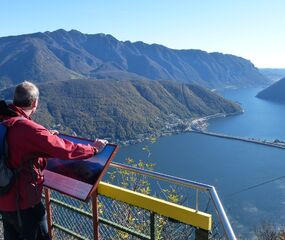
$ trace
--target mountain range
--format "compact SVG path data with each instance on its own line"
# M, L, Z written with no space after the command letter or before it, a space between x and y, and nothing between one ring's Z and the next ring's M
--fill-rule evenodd
M175 131L180 132L185 130L189 125L189 121L195 118L220 113L229 114L240 113L241 109L238 104L231 102L212 92L200 86L170 81L124 80L119 81L115 80L93 80L79 79L81 80L57 81L38 84L41 93L40 100L40 107L35 115L35 119L46 126L57 129L63 132L91 138L99 137L113 140L125 140L142 138L152 135L156 136ZM13 87L0 91L0 95L7 100L12 97Z
M123 80L145 79L152 80L173 80L185 83L193 83L210 88L233 87L240 87L253 86L267 84L269 80L259 72L251 62L240 57L228 54L216 53L209 53L199 50L179 50L171 49L161 45L155 44L148 44L141 42L120 41L110 35L102 34L84 34L76 30L66 31L61 29L56 31L4 37L0 38L0 88L8 87L27 79L37 82L58 81L69 79L78 79L87 78Z
M285 104L285 78L282 78L282 79L276 82L258 93L257 96L259 98L272 101L281 103Z

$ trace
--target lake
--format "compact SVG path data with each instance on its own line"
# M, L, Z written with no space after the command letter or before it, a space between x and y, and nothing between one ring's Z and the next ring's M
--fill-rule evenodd
M260 99L255 97L257 93L262 89L258 88L255 88L253 89L249 89L227 90L220 92L223 96L239 103L245 111L244 114L236 116L226 118L214 119L210 121L209 131L226 133L230 135L259 138L273 140L277 138L285 140L285 130L284 126L285 116L285 105L272 102Z
M256 144L204 135L192 133L185 133L159 138L151 147L151 160L156 163L155 171L209 184L215 186L233 226L235 233L243 238L250 239L255 226L266 220L275 222L279 224L285 224L285 150ZM242 115L210 120L208 131L225 133L231 135L273 140L277 138L285 140L285 129L282 124L285 118L285 106L255 98L256 93L261 89L241 89L237 90L224 90L221 94L228 98L240 103L245 111ZM131 157L135 159L146 159L146 154L142 149L145 143L122 147L115 161L122 161L126 157ZM261 184L276 178L280 179L265 184ZM260 184L261 185L245 191L245 189Z

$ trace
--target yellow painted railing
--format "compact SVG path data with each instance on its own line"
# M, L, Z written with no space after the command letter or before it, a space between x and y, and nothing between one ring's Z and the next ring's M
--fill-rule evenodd
M144 240L167 239L175 235L180 234L179 239L189 239L190 236L198 240L219 239L237 240L236 238L214 187L212 186L155 172L143 169L136 168L117 163L113 163L112 167L129 171L145 177L149 177L151 183L156 183L150 179L156 179L159 188L152 189L160 196L151 196L108 183L104 182L100 182L96 192L87 204L81 202L75 199L64 196L57 192L47 190L46 199L47 211L49 208L50 216L49 231L58 239L68 239L73 236L78 239L121 239L121 237L133 239L133 237ZM180 200L188 204L184 206L164 199L168 199L168 189L173 190L182 198ZM115 182L121 183L120 178L117 178Z
M203 212L197 211L191 208L185 207L180 205L156 198L143 194L132 191L113 185L107 183L101 182L98 188L98 193L104 196L136 206L150 211L179 221L205 230L210 232L212 225L212 216L209 214Z

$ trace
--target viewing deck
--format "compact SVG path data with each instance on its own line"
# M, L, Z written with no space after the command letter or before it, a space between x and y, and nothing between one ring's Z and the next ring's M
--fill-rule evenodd
M112 163L105 180L100 183L97 191L98 195L95 196L86 203L63 195L58 192L47 189L45 189L45 201L48 215L49 231L54 239L147 239L151 240L160 239L176 240L191 239L203 240L208 239L236 239L235 235L233 231L215 188L212 186L175 177L151 171L133 167L117 163Z

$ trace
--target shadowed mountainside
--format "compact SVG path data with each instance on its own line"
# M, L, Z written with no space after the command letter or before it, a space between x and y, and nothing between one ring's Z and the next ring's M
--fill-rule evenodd
M68 81L62 81L39 84L41 94L40 101L40 107L34 118L46 126L58 129L67 133L75 133L80 136L91 137L89 138L100 137L121 140L136 139L151 135L160 135L166 132L183 131L188 125L189 121L193 118L219 113L237 113L241 111L239 105L235 104L208 90L199 86L168 81L156 81L138 80L134 81L98 80L72 80ZM14 88L10 88L1 92L2 97L10 98Z
M260 92L257 95L257 97L263 99L277 102L285 104L285 78L282 78L282 79L273 84Z

